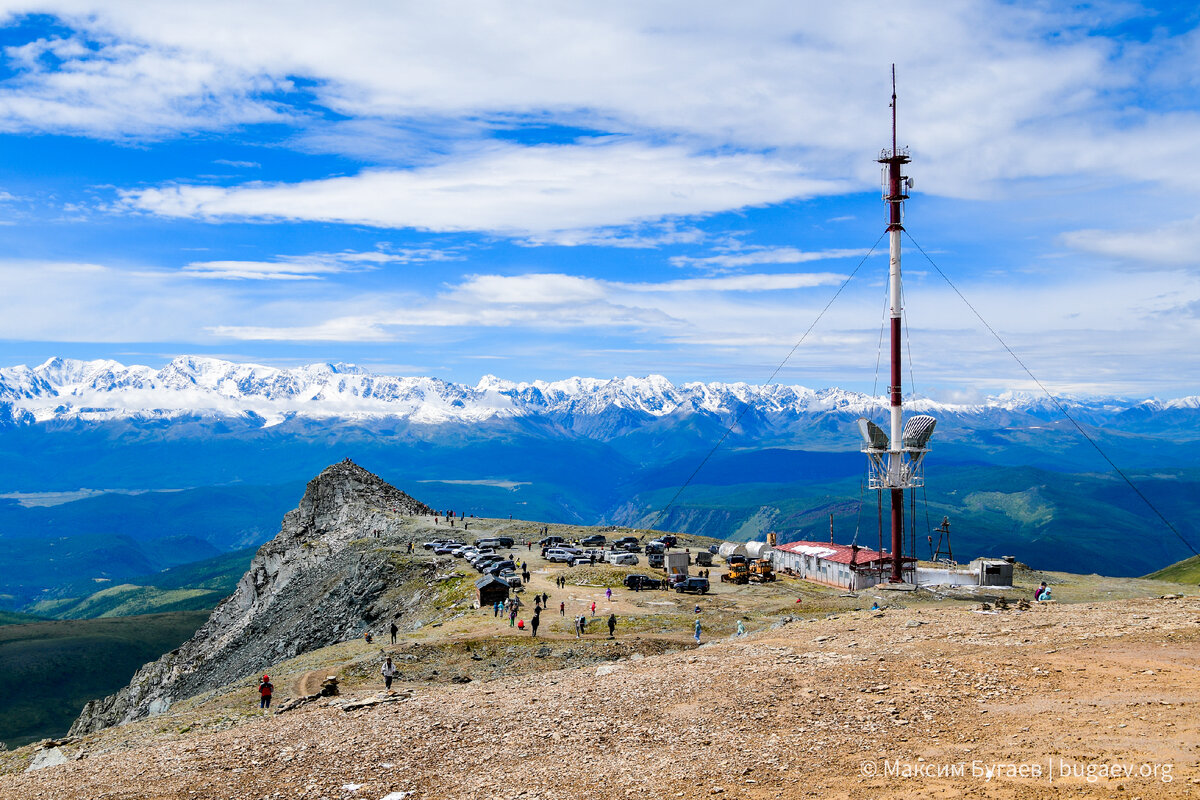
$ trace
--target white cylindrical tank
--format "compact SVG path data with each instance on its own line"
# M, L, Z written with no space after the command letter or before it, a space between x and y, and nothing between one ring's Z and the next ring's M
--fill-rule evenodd
M745 547L742 543L732 542L723 542L719 548L719 555L727 560L730 555L745 555Z
M770 557L772 549L766 542L756 541L745 542L745 552L750 559L757 560Z

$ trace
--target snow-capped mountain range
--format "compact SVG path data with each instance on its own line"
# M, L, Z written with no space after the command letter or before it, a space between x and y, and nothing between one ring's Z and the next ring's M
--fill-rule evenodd
M29 424L62 418L93 420L180 416L255 417L266 427L293 418L397 418L420 424L485 421L493 418L570 415L578 418L618 410L656 417L702 413L720 416L737 414L747 406L767 417L791 417L827 413L853 415L876 412L886 405L886 399L834 388L819 390L798 386L690 382L677 386L661 376L602 379L576 377L558 381L513 382L487 375L473 387L429 377L382 376L348 364L317 364L291 369L236 363L210 358L180 356L160 369L105 360L85 361L55 358L33 368L21 366L0 369L0 420ZM925 413L971 416L997 411L1036 413L1052 408L1051 400L1007 393L978 404L947 404L918 398L907 407ZM1072 400L1069 405L1112 414L1137 408L1147 411L1200 408L1200 398L1192 397L1172 401Z

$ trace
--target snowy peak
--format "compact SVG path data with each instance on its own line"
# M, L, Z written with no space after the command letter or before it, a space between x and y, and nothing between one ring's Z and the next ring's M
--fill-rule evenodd
M815 390L801 386L690 382L677 386L663 376L596 378L575 377L557 381L515 382L485 374L474 387L433 378L378 375L353 365L323 363L288 369L182 355L159 369L104 360L88 361L54 358L36 367L0 368L0 404L10 423L25 423L69 417L90 420L200 416L249 418L270 426L291 418L397 418L420 424L481 421L496 418L542 416L576 426L580 420L622 414L641 419L700 414L730 419L752 410L759 418L782 420L821 415L847 416L879 413L886 399L834 388ZM1008 393L981 403L962 405L915 399L907 407L914 412L960 416L1021 412L1037 416L1056 411L1057 403L1047 398ZM1183 412L1200 410L1200 397L1168 401L1060 401L1098 414Z

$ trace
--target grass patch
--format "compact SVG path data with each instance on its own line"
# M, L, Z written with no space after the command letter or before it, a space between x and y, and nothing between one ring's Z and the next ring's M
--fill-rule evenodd
M126 686L136 669L185 642L206 620L209 612L184 612L97 620L46 621L0 627L0 685L0 739L12 748L51 736L64 735L87 700L104 697Z
M0 625L16 625L47 621L44 617L28 614L0 610Z
M1200 556L1193 556L1150 574L1145 578L1186 584L1200 584Z

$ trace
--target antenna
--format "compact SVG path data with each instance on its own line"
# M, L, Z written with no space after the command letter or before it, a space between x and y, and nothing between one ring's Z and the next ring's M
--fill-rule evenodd
M891 536L891 582L904 582L904 525L903 512L904 492L924 485L922 464L935 424L934 418L922 415L910 419L908 426L903 423L903 407L901 351L903 310L902 306L901 237L903 230L903 204L908 198L909 178L902 174L903 167L910 162L909 151L898 146L896 71L893 63L891 100L892 148L883 150L878 160L883 166L883 200L888 208L889 262L890 343L889 426L886 430L862 418L858 424L863 450L869 458L869 487L882 493L886 489L890 496Z
M897 148L897 105L896 82L896 72L895 65L893 62L892 67L892 93L891 97L892 123L892 147L893 155L895 155Z

